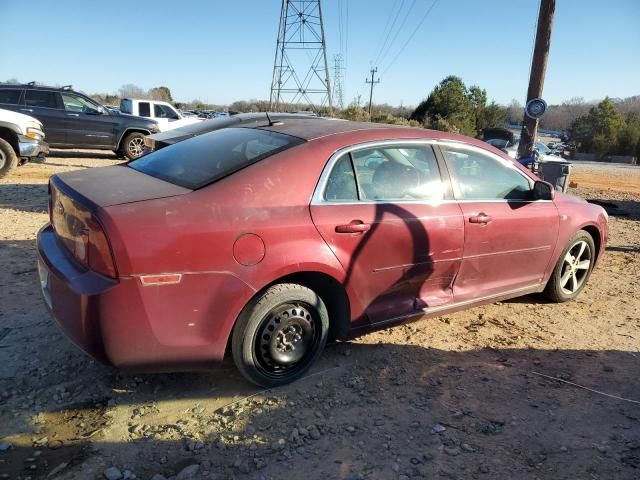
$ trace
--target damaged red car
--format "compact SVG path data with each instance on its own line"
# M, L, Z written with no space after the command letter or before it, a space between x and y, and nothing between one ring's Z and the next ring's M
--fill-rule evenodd
M365 332L426 316L436 316L485 303L538 292L557 303L573 299L582 291L607 242L607 215L601 207L556 191L502 152L481 141L444 132L324 119L290 118L276 122L265 115L265 120L218 129L158 150L128 164L58 174L50 179L50 221L38 234L38 267L43 297L60 327L74 343L101 361L122 368L178 370L217 363L229 354L245 377L262 387L283 384L302 376L320 356L327 341L348 339Z

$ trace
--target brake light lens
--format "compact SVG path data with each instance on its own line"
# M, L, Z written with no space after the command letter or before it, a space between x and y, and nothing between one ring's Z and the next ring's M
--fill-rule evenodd
M115 266L109 243L103 228L90 211L60 191L50 184L49 189L50 193L49 206L51 223L60 241L79 263L91 270L111 278L117 278Z

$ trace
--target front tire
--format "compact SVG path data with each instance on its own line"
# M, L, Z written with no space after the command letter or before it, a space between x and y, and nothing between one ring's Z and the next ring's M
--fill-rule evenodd
M17 167L18 163L18 159L15 152L10 144L4 139L0 138L0 178L6 176L10 173Z
M284 283L272 286L249 303L242 312L234 328L232 335L232 352L235 364L241 373L250 381L262 387L269 388L289 383L303 376L320 356L326 344L329 327L328 312L322 299L312 290L301 285Z
M140 157L144 152L144 139L145 135L139 132L132 132L125 137L122 143L121 151L127 159L132 160Z
M569 301L575 299L585 286L593 268L596 252L593 239L590 234L583 230L581 230L574 235L562 253L557 263L544 291L544 295L551 301L559 303Z

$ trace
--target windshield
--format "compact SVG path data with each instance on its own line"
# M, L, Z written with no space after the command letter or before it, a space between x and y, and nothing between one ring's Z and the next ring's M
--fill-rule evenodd
M535 146L537 151L542 154L550 154L551 152L551 150L545 145L541 142L536 142Z
M201 135L158 150L128 164L132 168L146 174L189 189L196 189L211 183L274 154L300 144L305 141L296 137L263 130L247 128L226 128Z
M508 145L508 141L504 139L499 139L496 138L487 140L485 142L499 149L504 148Z

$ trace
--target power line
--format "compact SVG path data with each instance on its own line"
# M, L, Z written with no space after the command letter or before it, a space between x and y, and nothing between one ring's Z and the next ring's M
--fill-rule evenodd
M342 109L344 108L343 85L343 75L342 71L343 65L342 66L343 59L342 54L335 54L334 57L334 67L333 90L333 104Z
M375 63L382 63L387 56L391 50L395 42L403 28L412 10L416 3L416 0L413 1L409 8L406 12L400 24L396 30L396 32L389 45L385 52L381 55L380 60Z
M386 22L381 34L380 34L378 43L373 51L374 52L378 52L378 56L382 50L383 44L384 39L385 41L387 31L390 25L391 21L393 17L393 13L396 9L397 5L400 0L395 0L387 17Z
M397 11L390 28L388 32L383 43L383 45L374 62L372 63L376 64L383 50L385 49L387 42L400 14L403 8L405 0L401 0L401 2L400 6Z
M420 21L414 30L393 59L387 66L380 76L383 77L386 72L390 69L400 56L418 31L426 20L430 13L438 2L438 0L434 0L434 1Z

